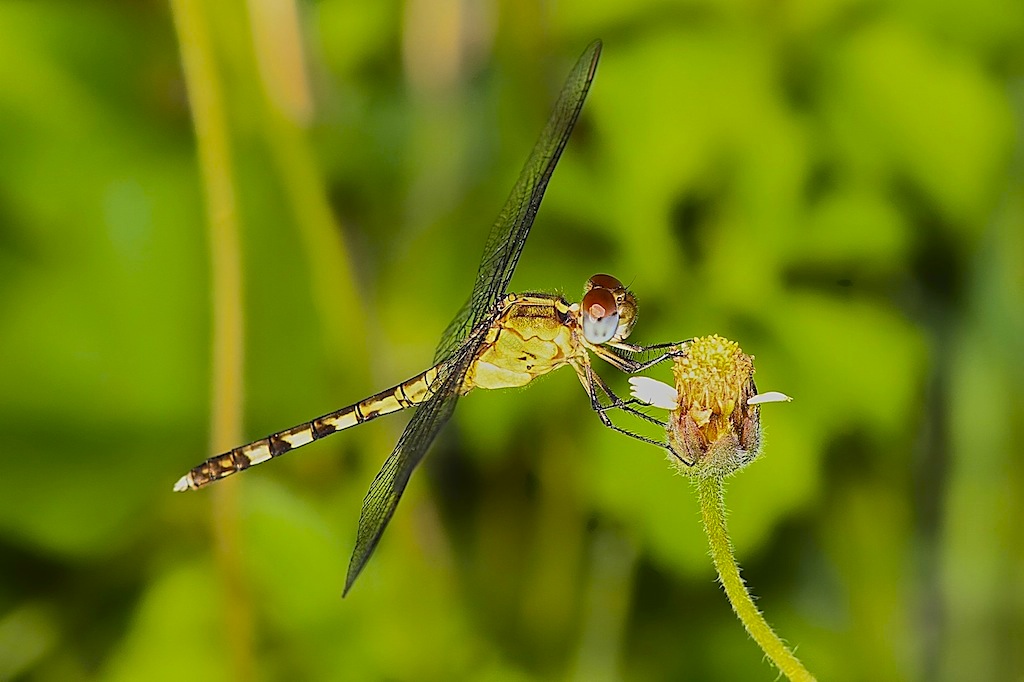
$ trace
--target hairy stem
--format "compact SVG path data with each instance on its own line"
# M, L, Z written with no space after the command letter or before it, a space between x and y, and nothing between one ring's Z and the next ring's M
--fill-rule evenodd
M703 523L709 541L712 558L722 584L735 612L748 632L772 662L789 680L814 681L813 677L771 628L755 605L740 575L739 568L735 560L727 531L722 478L715 476L708 476L696 479Z

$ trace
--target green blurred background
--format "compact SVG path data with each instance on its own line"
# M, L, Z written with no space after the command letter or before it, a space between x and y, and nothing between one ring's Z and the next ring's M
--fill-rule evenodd
M632 284L642 306L634 340L653 343L718 332L757 356L759 386L792 394L794 403L764 408L768 454L729 483L730 524L743 573L771 623L822 680L1024 680L1024 363L1024 163L1020 143L1024 94L1024 5L1017 0L541 1L227 0L202 10L224 99L242 250L245 438L255 438L342 406L424 369L442 330L469 292L484 239L576 56L597 36L606 42L594 87L524 252L512 290L555 290L575 299L589 274L607 271ZM165 2L1 0L0 5L0 644L0 679L773 680L776 675L735 619L713 576L692 490L657 451L600 427L571 371L565 369L524 389L470 394L414 479L376 555L345 601L340 596L362 495L405 424L402 415L379 420L223 483L224 490L172 495L172 482L211 451L211 261L204 193L173 11Z

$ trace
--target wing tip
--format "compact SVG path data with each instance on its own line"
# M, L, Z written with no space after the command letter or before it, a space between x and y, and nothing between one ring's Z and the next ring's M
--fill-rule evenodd
M599 38L588 45L583 54L583 58L590 53L589 67L586 79L588 83L592 81L596 73L597 66L603 47L603 41Z
M356 580L367 562L368 556L364 557L361 561L357 561L356 553L354 553L349 565L342 594L343 599L348 595Z

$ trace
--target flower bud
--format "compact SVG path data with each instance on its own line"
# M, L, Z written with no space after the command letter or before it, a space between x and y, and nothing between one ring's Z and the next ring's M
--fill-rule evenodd
M675 360L673 371L678 398L676 409L670 413L669 442L674 452L693 467L685 467L687 473L701 475L712 474L722 476L738 470L755 459L761 451L761 433L758 405L749 405L747 401L757 393L753 378L753 359L742 352L735 342L715 335L696 339L689 345L688 352Z
M789 397L777 392L758 394L753 378L754 370L753 357L743 353L737 343L716 335L696 338L688 344L684 353L676 358L673 368L675 389L645 377L631 379L634 396L650 404L671 409L668 424L668 443L678 459L677 464L683 473L693 476L725 476L739 470L755 459L761 452L762 438L759 404L767 402L789 401Z

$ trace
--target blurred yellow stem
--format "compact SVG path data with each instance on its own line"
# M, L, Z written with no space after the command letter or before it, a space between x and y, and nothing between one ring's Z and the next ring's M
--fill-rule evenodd
M722 479L715 475L696 479L703 523L709 540L712 558L722 584L735 612L748 632L773 663L791 680L814 681L813 677L773 631L755 605L740 575L739 568L735 560L727 531Z
M366 305L357 289L354 270L342 228L333 215L313 153L302 130L278 112L268 111L267 116L268 140L292 208L309 267L313 299L323 325L329 358L336 366L353 352L358 353L361 362L346 363L345 381L358 383L367 377L354 375L364 364L368 355L366 343L367 334Z
M223 95L203 3L199 0L170 0L178 38L185 80L196 134L198 157L207 211L211 265L212 309L211 428L211 448L215 453L227 450L241 440L243 377L243 319L240 242L227 120ZM211 519L226 620L223 636L231 653L234 680L246 680L254 678L251 616L249 602L241 579L237 491L233 481L226 481L212 489Z
M253 41L265 102L261 117L264 133L294 217L294 222L306 259L312 297L323 331L322 336L333 379L341 379L347 384L362 386L370 379L370 357L368 305L357 285L353 258L342 227L332 210L324 178L308 135L307 122L313 115L313 104L309 93L299 29L298 7L295 0L249 0ZM369 435L372 450L389 451L393 445L386 430L376 430ZM282 23L273 16L281 11L291 16Z

